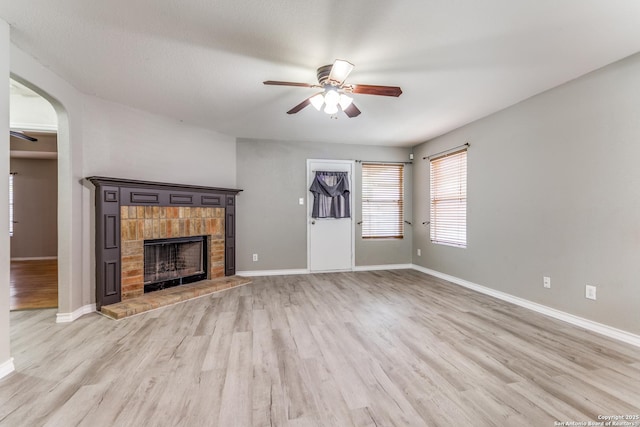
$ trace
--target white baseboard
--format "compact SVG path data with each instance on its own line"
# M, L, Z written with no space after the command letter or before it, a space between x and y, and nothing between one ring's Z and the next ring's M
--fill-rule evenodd
M237 271L236 274L240 276L250 277L261 276L291 275L311 274L311 272L307 269L285 269L281 270L267 270L245 271ZM387 264L385 265L376 265L356 266L351 270L345 270L327 271L327 273L334 272L357 271L391 270L398 269L412 269L414 264Z
M8 375L14 371L15 369L13 362L13 360L15 359L11 358L1 364L0 365L0 379Z
M47 256L43 257L17 257L9 259L12 261L26 261L45 260L54 260L58 258L57 256Z
M236 271L236 275L248 277L265 276L293 275L309 274L309 269L283 269L281 270L266 270L244 271Z
M96 303L87 305L86 305L77 309L71 313L56 313L56 323L66 323L74 321L85 314L92 313L96 311Z
M353 271L367 271L386 270L407 269L411 269L414 267L413 264L388 264L384 265L373 265L355 266Z
M446 280L453 283L519 306L532 310L539 313L574 325L605 336L617 340L639 347L640 347L640 336L635 334L580 317L540 304L477 284L443 273L413 264L413 268L418 271Z

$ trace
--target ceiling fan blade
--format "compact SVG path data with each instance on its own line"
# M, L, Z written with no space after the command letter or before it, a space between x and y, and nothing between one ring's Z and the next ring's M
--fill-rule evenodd
M287 114L294 114L298 112L310 104L310 98L312 97L309 97L288 111L287 110Z
M38 139L24 134L25 133L14 131L10 131L10 135L15 137L18 138L32 142L34 142L38 141Z
M273 81L269 80L262 83L265 85L275 85L284 86L305 87L318 87L318 85L314 85L306 83L289 82L283 81Z
M347 61L337 59L339 60L335 60L330 72L328 79L333 82L337 83L338 86L342 84L346 79L353 69L354 65Z
M347 107L347 108L343 110L346 115L350 118L356 117L361 114L361 111L355 106L353 102Z
M388 96L399 97L402 93L401 87L391 86L363 85L356 84L352 86L352 93L361 94Z

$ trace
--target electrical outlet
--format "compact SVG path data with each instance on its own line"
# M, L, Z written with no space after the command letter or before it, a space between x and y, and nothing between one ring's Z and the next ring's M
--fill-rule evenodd
M417 249L417 256L421 256L421 249Z
M545 277L547 276L543 277L543 284L544 288L550 288L551 286L551 282L550 277Z
M253 260L254 262L258 261L258 254L253 254Z
M590 285L586 285L585 292L585 296L587 299L596 300L596 286Z

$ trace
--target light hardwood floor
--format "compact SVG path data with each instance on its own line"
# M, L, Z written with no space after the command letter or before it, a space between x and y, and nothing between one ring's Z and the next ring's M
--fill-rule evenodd
M254 278L254 283L117 322L95 314L87 315L70 324L54 324L54 310L11 312L12 351L17 371L0 382L0 425L5 426L300 426L553 426L555 421L598 422L598 415L640 414L640 350L412 270Z
M50 308L58 307L57 259L50 260L35 260L11 261L10 270L10 310L16 310Z

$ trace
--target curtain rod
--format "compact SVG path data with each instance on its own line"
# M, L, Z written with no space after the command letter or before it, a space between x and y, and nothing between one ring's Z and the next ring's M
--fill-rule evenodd
M411 164L414 163L410 161L406 162L388 161L375 161L359 160L355 160L356 163L364 163L383 164L392 164L396 165L403 164Z
M423 157L423 160L430 159L437 157L443 156L447 154L460 149L464 147L468 148L470 146L469 142L464 144L460 145L431 155Z

